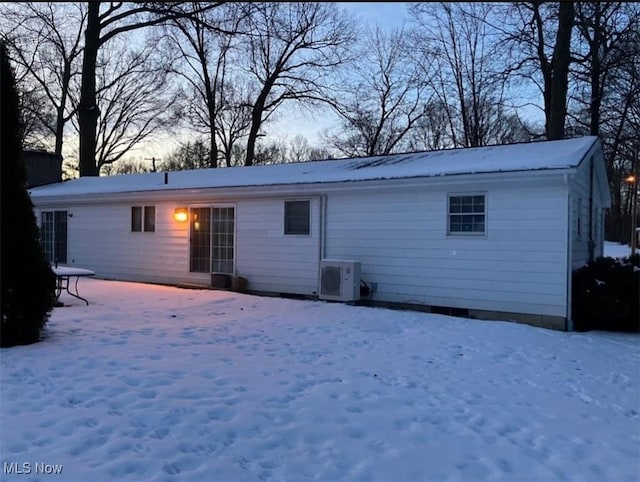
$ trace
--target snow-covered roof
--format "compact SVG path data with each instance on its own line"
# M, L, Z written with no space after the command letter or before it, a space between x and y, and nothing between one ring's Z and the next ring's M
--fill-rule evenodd
M168 172L168 183L164 183L165 173L151 173L82 178L35 188L30 191L33 198L42 197L190 189L263 186L324 183L428 177L464 174L565 169L576 167L597 141L596 136L586 136L581 138L470 148L464 148L370 157L255 166Z

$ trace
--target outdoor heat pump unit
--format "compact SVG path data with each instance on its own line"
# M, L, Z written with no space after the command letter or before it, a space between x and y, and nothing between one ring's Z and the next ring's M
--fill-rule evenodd
M320 263L320 293L319 298L323 300L340 301L356 301L360 299L360 275L361 269L360 262L355 261L324 259Z

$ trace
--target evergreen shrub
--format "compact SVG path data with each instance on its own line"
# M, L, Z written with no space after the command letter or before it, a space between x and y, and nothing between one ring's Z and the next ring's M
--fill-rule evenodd
M598 330L629 332L640 332L640 254L623 258L601 257L573 272L572 289L572 309L574 328L579 331Z
M5 45L0 42L0 84L1 88L0 111L1 140L0 147L1 207L1 244L0 343L1 347L29 344L40 340L42 332L54 303L55 277L42 248L32 202L26 189L26 171L24 165L19 122L18 95L15 86L15 79L9 63Z

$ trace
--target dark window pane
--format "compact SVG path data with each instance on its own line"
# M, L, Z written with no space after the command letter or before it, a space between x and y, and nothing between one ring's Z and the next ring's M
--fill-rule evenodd
M155 232L155 206L144 206L144 232Z
M485 195L479 196L453 196L449 198L449 221L448 225L449 233L485 233Z
M211 212L210 208L192 208L190 215L191 230L190 271L195 272L202 272L209 273L211 268L210 264L211 246L211 237L210 222Z
M67 263L67 211L56 211L54 215L54 262L61 263Z
M131 207L131 232L142 232L142 208L138 206Z
M50 263L54 263L54 213L51 211L47 211L41 213L41 221L40 234L43 248Z
M284 233L287 234L308 235L310 232L310 201L285 201L285 220Z
M449 211L451 213L460 213L462 208L461 207L461 201L459 197L452 197L450 198Z

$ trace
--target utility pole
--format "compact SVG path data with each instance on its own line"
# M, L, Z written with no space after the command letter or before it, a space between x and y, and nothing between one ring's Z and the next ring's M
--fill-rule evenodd
M160 161L162 159L157 159L154 157L150 158L145 158L145 160L151 160L152 162L152 172L157 172L156 165L156 161Z

